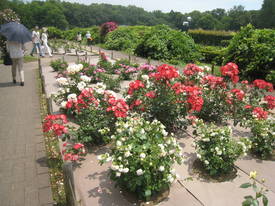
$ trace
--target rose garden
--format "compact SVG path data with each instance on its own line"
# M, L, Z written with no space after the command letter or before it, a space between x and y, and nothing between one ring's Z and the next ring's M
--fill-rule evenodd
M183 205L242 205L275 205L275 128L274 61L275 57L274 46L275 31L271 29L255 29L251 24L244 27L229 40L221 35L222 41L227 41L225 48L216 47L198 46L193 39L198 33L189 33L172 29L165 25L150 26L119 26L113 22L107 22L98 27L88 28L92 35L92 45L87 46L85 41L76 43L74 39L77 29L63 31L50 26L48 32L52 42L51 46L54 52L54 57L50 59L37 57L38 67L37 77L41 91L40 102L45 111L42 126L45 139L49 166L57 165L58 169L50 174L54 190L60 197L66 193L66 205L111 205L115 206L146 205L178 206ZM216 34L206 37L213 40L218 39Z
M116 198L120 198L118 205L144 204L161 204L166 200L165 205L177 205L169 202L169 196L173 195L171 187L180 182L187 188L201 181L199 177L213 184L217 182L222 186L223 182L232 181L238 176L247 157L265 162L273 162L274 154L274 139L275 131L273 115L275 104L272 84L260 79L250 82L246 80L240 80L238 65L232 63L228 63L220 68L221 76L212 75L209 67L192 64L188 64L181 70L167 64L157 66L146 64L139 65L125 60L111 60L101 51L97 63L93 64L83 61L78 64L74 63L56 69L56 79L59 89L51 95L54 101L60 108L63 114L49 115L45 118L43 126L45 132L50 132L62 141L61 152L65 161L72 161L75 168L75 175L81 174L81 168L89 168L89 176L93 177L90 185L92 193L88 196L80 193L85 193L84 186L77 186L80 200L89 204L100 204L99 193L104 193L104 189L115 186L116 189L121 191ZM253 186L255 191L250 190L250 195L242 195L243 199L236 198L237 203L258 201L266 205L269 197L271 202L275 200L263 189L255 189L263 184L263 188L268 188L255 173L256 168L251 167L243 173L252 179L246 183L242 182L235 187L249 188ZM98 176L102 173L106 176L109 186L101 186L101 180ZM223 197L221 204L226 205L227 198ZM203 199L202 204L210 205L213 204ZM125 201L125 196L133 198ZM86 162L87 157L92 163ZM195 204L193 199L189 204ZM89 200L92 195L95 199ZM193 196L197 195L195 189Z

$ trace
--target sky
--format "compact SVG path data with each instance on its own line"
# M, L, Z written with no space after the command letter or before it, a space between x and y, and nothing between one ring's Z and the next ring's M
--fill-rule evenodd
M160 10L164 12L169 12L172 10L177 11L183 13L187 13L196 10L203 11L212 10L218 8L222 8L228 10L232 8L236 5L241 5L245 7L245 10L257 10L261 9L262 4L264 0L63 0L69 2L76 2L85 4L98 3L104 3L116 5L121 5L125 6L132 5L143 8L147 11Z

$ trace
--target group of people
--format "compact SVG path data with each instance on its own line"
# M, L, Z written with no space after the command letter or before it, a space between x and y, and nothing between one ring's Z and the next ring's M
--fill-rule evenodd
M19 73L20 85L24 87L24 71L23 69L24 55L27 51L25 45L19 42L7 41L6 44L6 48L9 54L12 61L12 75L13 83L16 84L16 75L17 69ZM46 32L48 30L44 29L46 28L42 29L41 39L40 36L39 28L36 26L32 33L32 37L33 47L31 53L32 57L35 51L42 57L44 57L47 52L51 58L52 56L51 49L49 48L48 43L48 36Z
M87 41L87 45L91 45L92 44L92 40L93 40L89 31L87 31L87 33L85 35ZM78 32L76 38L77 42L79 42L79 44L82 40L82 36L81 32Z
M46 32L47 30L48 29L44 28L42 30L41 38L40 35L39 28L40 27L36 26L32 33L32 36L33 48L31 52L32 57L33 55L33 54L36 50L42 58L43 57L45 56L45 53L48 53L51 58L52 56L52 55L50 47L48 45L48 36Z

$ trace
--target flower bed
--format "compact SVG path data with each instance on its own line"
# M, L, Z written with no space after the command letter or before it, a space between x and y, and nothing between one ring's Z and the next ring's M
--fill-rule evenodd
M61 126L52 127L54 132L56 128L57 135L65 139L70 139L70 144L75 145L84 144L87 148L91 144L102 144L110 142L112 151L100 157L102 163L106 161L112 161L111 179L117 182L119 186L138 193L140 198L148 198L170 184L168 180L174 180L175 176L168 172L176 159L171 157L167 159L158 157L163 153L157 149L164 149L167 155L171 151L178 152L177 147L171 150L166 136L181 131L190 124L198 124L200 117L208 122L212 122L211 126L201 125L198 130L201 138L196 140L198 151L198 157L202 160L201 163L210 174L215 176L232 170L234 163L241 154L245 154L250 146L249 138L241 141L235 141L227 128L216 126L233 120L235 124L245 127L249 126L248 122L261 121L262 126L255 126L259 129L251 129L256 138L251 137L253 151L257 151L261 158L275 151L272 146L265 150L256 148L266 148L265 143L274 146L274 132L264 133L258 128L272 128L273 122L270 111L274 108L274 96L265 94L273 90L273 85L262 80L256 80L251 83L247 81L240 81L238 75L238 66L232 62L221 68L221 77L210 75L208 68L200 67L190 63L181 73L177 68L167 65L161 65L155 68L150 65L144 65L136 67L137 79L131 82L124 98L117 98L117 94L110 90L102 83L92 84L95 73L90 71L99 69L95 64L84 68L80 65L69 66L64 75L57 80L62 87L62 92L56 96L57 102L61 104L66 111L74 115L76 122L81 126L77 129L65 128ZM138 113L138 119L132 119L133 113ZM151 181L153 176L160 178L155 182ZM152 125L157 122L158 129L154 129ZM79 155L77 150L71 153ZM258 141L267 137L266 141ZM131 178L132 184L127 184ZM130 150L125 149L132 145ZM160 158L165 165L159 162Z

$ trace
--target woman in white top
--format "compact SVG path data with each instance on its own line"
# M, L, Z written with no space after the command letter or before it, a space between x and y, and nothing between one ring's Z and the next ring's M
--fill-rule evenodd
M33 54L36 50L38 54L39 51L40 56L44 57L44 54L42 50L41 49L40 35L38 26L36 26L32 33L32 36L33 48L31 52L31 56L33 56Z
M41 34L42 46L44 46L45 50L45 53L48 53L50 57L52 57L51 50L47 43L48 41L48 37L46 33L46 29L43 29L43 33Z
M17 69L18 69L20 81L20 85L23 86L24 86L24 78L23 63L24 59L23 61L24 54L26 50L25 45L17 42L7 41L6 46L7 50L9 53L12 60L12 75L14 85L16 82L16 73Z

